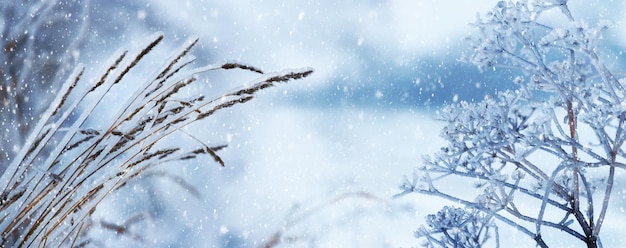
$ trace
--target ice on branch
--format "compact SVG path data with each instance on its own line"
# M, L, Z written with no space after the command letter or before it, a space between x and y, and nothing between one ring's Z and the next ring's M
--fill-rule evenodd
M611 24L606 20L592 25L576 18L565 1L500 1L491 11L479 16L474 24L476 32L468 39L472 49L464 56L464 60L475 65L484 72L491 68L507 68L519 73L514 80L517 89L510 89L485 97L482 101L453 103L438 112L438 118L446 123L440 135L448 142L439 152L429 157L419 168L417 177L412 181L405 179L401 187L403 193L417 193L437 196L470 209L471 214L452 207L447 207L436 215L426 217L430 228L421 228L418 236L424 238L429 246L454 246L477 247L475 235L463 234L462 224L474 222L488 224L480 219L486 216L496 225L504 224L515 228L542 248L558 241L544 239L544 232L563 232L590 247L601 246L600 232L611 213L610 202L617 186L616 169L626 169L626 153L623 148L626 137L626 92L623 78L603 62L599 53L603 51L598 45L603 33ZM431 234L435 231L442 233L442 237L434 238ZM548 24L541 21L548 19L553 20ZM428 185L421 189L415 185Z

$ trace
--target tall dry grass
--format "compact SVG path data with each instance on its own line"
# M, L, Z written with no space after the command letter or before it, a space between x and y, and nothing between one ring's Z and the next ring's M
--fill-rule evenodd
M84 66L79 66L67 80L48 109L42 114L25 144L0 179L0 226L2 246L48 246L52 247L85 246L91 241L84 235L96 226L90 217L103 200L142 175L149 174L156 165L176 161L195 159L209 159L224 167L224 162L217 152L226 146L210 146L181 129L191 124L211 118L215 113L253 99L256 92L274 85L309 76L314 71L309 68L287 70L273 73L266 73L253 66L237 63L192 67L194 60L189 54L199 39L190 40L153 73L137 70L136 65L145 59L163 39L163 34L155 34L140 52L121 51L114 55L112 61L99 77L80 93L78 85L86 83ZM207 98L201 95L186 95L178 92L197 82L199 76L215 71L236 69L258 74L257 78L241 87L214 98ZM98 123L98 127L89 125L101 115L103 100L114 88L127 83L141 83L134 80L123 80L131 77L145 79L137 91L130 94L110 123ZM191 136L195 142L191 149L170 144L164 141L177 135ZM115 226L110 228L123 230L125 226Z

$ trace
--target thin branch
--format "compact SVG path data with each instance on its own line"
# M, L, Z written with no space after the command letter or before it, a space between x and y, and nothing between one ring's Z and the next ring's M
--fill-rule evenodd
M600 214L598 217L596 226L594 230L593 231L593 237L598 237L600 230L605 219L612 191L615 174L615 168L616 167L612 166L609 169L609 175L607 179L607 184L605 190L602 206Z

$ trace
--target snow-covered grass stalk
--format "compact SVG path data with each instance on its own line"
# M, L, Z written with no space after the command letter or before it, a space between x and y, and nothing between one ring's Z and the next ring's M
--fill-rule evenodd
M256 92L276 84L306 77L314 71L309 68L295 69L274 73L266 73L252 66L233 62L196 68L190 68L194 59L187 55L198 40L192 38L160 68L152 74L134 69L163 40L163 35L158 33L151 37L143 49L131 55L128 51L119 51L113 57L108 67L82 92L77 92L83 82L84 67L80 66L65 83L48 109L40 118L32 133L0 179L0 243L4 246L81 246L91 242L85 234L94 226L89 216L96 210L99 203L132 180L136 180L156 166L167 162L194 159L200 156L207 156L223 167L224 163L217 153L225 145L211 146L201 141L182 129L191 124L212 117L214 113L251 100ZM192 95L178 93L183 89L198 81L198 75L213 71L234 69L246 70L259 75L256 79L237 89L214 98L207 98L199 93ZM141 83L134 80L124 80L130 77L145 80L136 92L128 95L127 101L123 104L107 108L120 107L110 124L99 122L104 98L120 85ZM191 136L196 143L183 146L164 142L176 135Z
M501 92L477 102L461 102L445 107L439 114L439 118L448 123L440 135L449 142L439 153L425 159L412 180L405 179L401 186L402 194L414 192L441 197L464 206L464 209L446 207L439 213L428 218L428 227L422 227L416 234L428 246L478 247L485 244L497 229L491 229L495 224L504 223L526 234L541 248L556 241L544 240L546 230L557 230L579 240L588 247L601 247L600 232L610 213L609 204L616 185L616 169L626 169L626 153L622 147L626 139L626 96L625 81L605 65L600 56L598 42L610 23L604 20L593 26L575 18L569 9L566 1L554 0L500 1L494 9L478 19L475 25L479 31L469 38L474 50L466 59L483 70L502 68L520 71L524 74L514 79L518 89ZM463 181L474 185L474 191L462 186ZM494 243L499 246L497 238Z

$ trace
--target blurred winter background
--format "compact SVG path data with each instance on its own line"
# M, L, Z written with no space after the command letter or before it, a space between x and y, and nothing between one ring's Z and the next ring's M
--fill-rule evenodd
M190 36L200 36L199 46L192 50L200 65L233 60L257 66L269 71L309 66L316 69L314 76L262 92L255 101L230 109L232 115L222 115L220 120L191 127L189 131L210 144L228 143L229 147L220 152L226 163L225 169L212 162L199 160L163 166L163 170L179 175L202 195L198 198L178 184L157 176L133 186L133 198L113 198L98 208L96 218L120 224L138 213L149 213L151 222L135 232L146 234L143 238L147 246L200 247L249 247L270 244L273 238L280 236L287 246L352 247L408 247L420 244L412 235L426 214L436 212L442 205L441 200L412 195L397 199L392 198L403 175L410 174L423 155L436 151L441 145L438 134L442 124L433 119L434 112L446 103L462 100L480 99L485 95L512 85L509 71L498 71L481 74L472 66L458 61L467 46L464 38L473 30L469 23L475 20L477 13L489 11L498 1L399 0L385 1L285 1L277 0L255 1L89 1L88 29L78 60L97 71L106 61L111 52L121 47L133 48L155 31L165 32L165 46L177 47ZM619 66L624 63L621 52L626 38L621 18L625 18L623 1L570 1L574 14L591 22L602 18L614 21L616 26L605 37L606 59ZM207 94L246 83L245 77L228 78L217 75L208 80ZM103 229L101 234L106 245L122 244L133 247L134 237L119 237ZM534 243L525 236L517 235L517 242L533 248ZM171 50L160 48L160 52L166 54Z

